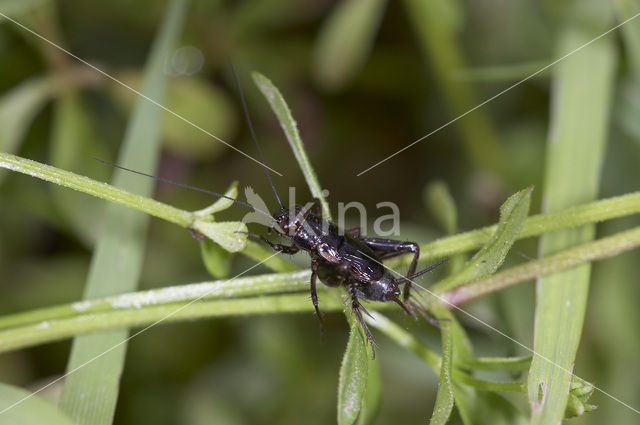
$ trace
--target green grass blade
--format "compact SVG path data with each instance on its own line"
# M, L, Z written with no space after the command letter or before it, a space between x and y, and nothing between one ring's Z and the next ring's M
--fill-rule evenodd
M84 425L106 425L112 423L119 391L120 376L123 369L128 331L124 329L102 332L75 338L67 369L70 374L66 379L60 404L62 410L75 420ZM138 212L115 205L110 205L106 212L104 227L95 251L84 296L86 300L106 295L130 291L136 288L143 260L146 229L149 217ZM135 164L137 168L153 174L160 149L160 133L163 111L146 100L140 98L127 130L120 156L120 164ZM159 102L163 101L165 89L164 62L180 33L186 9L186 1L176 0L171 2L147 63L142 93ZM153 182L117 169L113 184L149 196L153 187Z
M59 410L55 405L48 401L23 389L2 383L0 383L0 425L40 425L44 424L53 425L72 425L75 423L71 419Z
M313 55L313 69L315 78L322 87L331 90L338 89L353 79L363 67L373 45L374 39L383 16L387 0L371 0L367 1L353 0L344 0L339 2L324 23L317 40Z
M546 164L544 210L551 212L593 200L597 196L600 170L606 138L615 71L616 52L613 38L605 38L561 62L554 71L554 92L550 132ZM565 414L570 380L580 339L586 306L590 274L590 264L584 264L573 268L546 276L538 281L535 323L534 350L540 355L534 355L528 379L528 393L532 424L560 423ZM589 241L595 236L595 226L589 225L579 228L560 231L541 237L540 254L547 255ZM561 39L562 51L570 51L592 39L595 32L592 22L566 29ZM599 7L600 28L607 27L611 4L604 2ZM574 14L580 16L579 9Z
M355 423L359 416L367 386L368 364L369 361L368 356L364 333L358 322L354 320L351 324L350 335L345 354L343 357L339 375L338 396L338 404L337 421L339 425L350 425ZM352 341L355 339L359 341Z
M323 216L327 219L331 220L331 212L323 194L321 187L307 155L295 121L287 104L280 92L267 77L257 72L253 72L252 76L255 83L261 91L269 103L273 111L276 115L281 125L291 147L313 197L319 199L321 203Z

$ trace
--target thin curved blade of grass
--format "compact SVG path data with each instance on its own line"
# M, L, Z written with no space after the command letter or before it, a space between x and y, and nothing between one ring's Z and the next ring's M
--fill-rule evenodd
M487 276L495 272L502 263L517 237L528 214L533 186L511 195L500 208L500 218L497 228L488 243L465 264L459 272L452 275L433 285L431 291L437 293L441 293L474 280Z
M72 348L59 408L84 425L107 425L112 423L119 391L119 381L123 369L128 330L122 329L95 333L75 338ZM106 210L103 232L99 239L93 258L84 295L86 299L130 291L136 288L142 265L145 243L145 235L149 217L136 211L112 204ZM120 156L120 163L135 163L136 167L150 174L154 173L160 148L160 131L163 112L149 101L140 98L128 127ZM166 79L163 72L163 65L181 31L186 10L186 3L182 0L174 0L169 5L146 66L143 93L161 103L165 93ZM153 188L153 180L144 180L122 170L115 170L114 185L149 196Z
M324 23L316 42L313 54L313 64L312 69L316 81L326 89L333 90L338 89L347 83L363 68L371 49L386 6L386 0L371 0L367 1L355 0L344 0L339 2Z
M557 211L575 204L593 200L597 196L601 166L607 134L608 120L615 78L616 50L614 38L605 38L566 59L555 68L551 123L545 174L545 211ZM568 391L581 334L586 307L590 275L590 263L545 276L538 280L534 336L534 355L528 378L528 394L532 424L560 423L564 417L569 393ZM590 225L581 228L558 231L541 237L540 251L543 256L593 240L596 226ZM590 19L579 23L571 23L563 32L560 45L563 51L570 51L592 39L594 34L600 34ZM612 4L598 2L600 14L596 15L590 10L590 16L599 16L599 28L608 27ZM574 15L583 16L577 8ZM576 7L582 7L582 3L576 3Z
M69 417L64 414L53 404L37 395L23 389L6 384L0 382L0 425L39 425L43 424L56 425L74 425L75 423Z
M322 207L322 214L325 219L331 220L332 215L324 196L320 185L307 155L301 138L298 131L296 122L293 118L290 110L286 102L280 92L267 77L257 72L253 72L252 75L254 81L267 100L277 117L291 147L313 197L319 199Z
M355 423L360 413L367 387L368 365L369 361L364 332L358 322L354 320L351 324L349 339L345 353L343 357L339 375L338 396L338 404L337 421L339 425L350 425Z
M17 152L28 128L37 114L44 106L47 101L57 90L58 84L53 77L36 77L20 83L9 91L4 93L0 99L0 127L2 130L0 133L0 151L11 153ZM3 170L0 170L0 183L6 174Z

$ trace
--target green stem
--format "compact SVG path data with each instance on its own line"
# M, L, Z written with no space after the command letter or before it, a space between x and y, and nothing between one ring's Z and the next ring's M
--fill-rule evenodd
M307 290L310 277L310 270L247 277L174 286L87 300L56 306L33 310L0 317L0 330L23 325L58 319L65 317L107 312L118 310L136 309L167 304L186 303L196 300L215 300L299 291ZM321 294L324 288L318 288Z
M0 167L5 168L76 190L81 192L136 209L186 228L193 226L195 219L193 214L143 196L138 195L101 182L47 165L6 153L0 152Z
M459 305L481 296L518 283L523 282L542 275L569 268L579 264L613 256L617 254L640 246L640 226L632 229L569 249L543 259L531 261L495 274L489 277L453 289L443 294L443 298L451 305Z
M582 205L569 208L559 212L535 215L526 219L517 238L522 239L559 229L568 228L625 216L640 213L640 192L634 192L629 194L597 201ZM425 261L479 248L488 242L498 226L493 225L487 227L440 239L420 245L421 254L420 261ZM412 258L407 256L387 262L389 266L407 266Z
M237 298L208 301L201 301L196 298L187 303L182 302L157 305L147 305L140 307L115 308L111 306L109 310L91 313L75 311L75 315L8 328L0 331L0 353L21 348L54 341L93 331L122 328L145 327L144 330L161 323L228 316L304 312L314 311L313 305L309 302L307 293L283 294L276 296L257 296L249 298ZM320 303L324 312L343 311L342 301L326 295ZM392 306L382 303L373 303L371 308L382 309Z

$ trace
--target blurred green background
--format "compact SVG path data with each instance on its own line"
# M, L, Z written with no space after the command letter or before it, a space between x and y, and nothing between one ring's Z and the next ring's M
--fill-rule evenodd
M257 154L243 122L228 63L230 56L239 72L267 165L285 174L274 179L282 197L289 186L297 188L297 200L306 202L309 192L275 117L248 75L254 69L266 75L278 86L292 109L309 155L335 215L338 202L362 201L375 220L377 202L390 201L401 207L402 239L424 242L444 234L425 204L425 186L437 180L445 181L457 204L459 231L495 223L499 206L510 193L534 183L533 214L540 211L552 87L552 67L357 178L359 173L559 58L558 37L569 24L591 27L595 36L640 10L640 2L619 0L604 8L596 1L353 1L191 1L182 40L164 66L169 82L166 106L253 157ZM337 375L348 333L343 314L327 314L323 341L314 315L307 314L272 317L245 317L160 326L137 337L129 344L115 424L198 424L334 423ZM3 19L0 34L0 149L107 182L112 171L92 160L92 156L114 162L136 95ZM0 315L81 299L104 202L29 177L0 171ZM2 0L1 11L135 88L166 6L165 1ZM634 406L640 405L639 314L635 302L640 298L638 253L633 251L595 265L576 373ZM617 51L615 84L599 198L637 191L640 177L640 79L639 22L609 35ZM224 191L233 180L252 187L274 208L275 202L260 166L166 113L159 175L215 191ZM418 360L379 335L379 359L384 386L383 401L377 423L423 423L430 415L438 378ZM183 228L152 219L140 289L211 280L202 263L198 243ZM531 281L469 304L469 311L531 347L533 338L534 286ZM65 341L0 355L0 381L35 390L64 371L71 343ZM637 423L636 414L598 392L592 400L600 409L573 420L575 424ZM466 322L479 355L528 354L491 330ZM213 201L204 194L160 184L154 197L183 209L200 209ZM393 312L389 314L432 347L439 347L438 331ZM519 241L507 261L514 265L536 256L536 240ZM639 223L635 217L599 226L598 237ZM254 264L244 256L234 256L231 276ZM247 211L236 205L221 216L238 221ZM526 411L525 396L515 400ZM55 400L57 385L46 394Z

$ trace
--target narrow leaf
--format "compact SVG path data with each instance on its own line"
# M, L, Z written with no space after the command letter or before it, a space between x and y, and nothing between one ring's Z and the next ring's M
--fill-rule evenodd
M442 357L440 370L438 387L435 404L430 421L430 425L443 425L447 423L452 411L454 404L454 395L452 377L452 367L454 344L454 337L451 322L443 321L441 327L442 351ZM440 311L445 317L448 312Z
M82 425L107 425L112 423L119 391L119 381L123 368L128 331L124 329L90 334L75 339L67 368L69 374L65 379L60 408ZM144 252L145 235L149 217L136 211L112 204L106 210L104 227L93 256L84 296L85 299L129 291L136 288L141 269ZM153 174L159 153L162 110L140 97L128 127L120 156L120 163L136 164L137 169ZM158 102L162 102L165 89L165 78L162 65L180 32L186 9L184 0L173 0L167 9L165 18L154 44L146 68L142 93ZM153 186L151 181L117 169L113 184L149 196Z
M382 382L380 374L379 362L378 362L370 358L368 360L368 374L366 383L366 387L361 410L358 420L358 425L368 425L374 423L379 410L382 398Z
M217 212L222 211L231 207L235 202L231 200L220 196L220 199L216 200L213 204L203 209L194 212L194 214L202 218L207 218ZM236 199L238 192L237 188L238 182L234 181L223 195L227 196L227 197Z
M200 241L201 256L207 270L214 278L222 278L228 275L231 265L231 256L230 252L226 250L219 245L208 239Z
M331 220L331 212L325 199L320 185L307 155L301 138L298 131L296 122L293 118L290 110L286 102L278 89L274 86L272 82L260 73L254 72L252 74L255 83L264 95L278 119L302 171L313 197L319 199L321 203L323 216L327 219Z
M355 423L359 416L367 386L368 365L369 361L368 356L364 333L361 327L357 321L353 320L351 324L350 336L340 370L338 392L338 414L337 419L339 425L350 425Z
M615 76L616 50L615 39L605 38L566 59L555 68L551 123L547 150L545 183L544 210L552 212L592 200L597 196L602 158L606 140L612 94ZM528 392L532 424L558 423L564 418L569 392L569 387L585 314L590 276L590 264L584 264L573 268L552 274L538 280L534 344L534 354L528 379ZM610 25L612 3L587 1L588 5L577 2L573 15L580 17L581 6L600 8L597 18L601 21L594 27L593 19L569 23L563 32L560 45L562 51L567 52L581 46ZM548 255L590 241L595 235L595 227L590 225L580 228L559 231L542 236L540 243L541 255Z
M443 292L455 287L489 275L496 271L505 259L506 255L515 241L528 214L532 189L534 188L530 187L511 196L500 208L500 220L496 229L488 243L466 263L459 272L443 280L432 286L431 290L436 293Z

